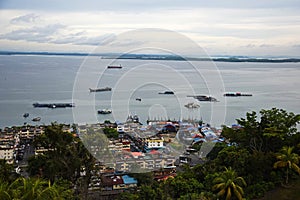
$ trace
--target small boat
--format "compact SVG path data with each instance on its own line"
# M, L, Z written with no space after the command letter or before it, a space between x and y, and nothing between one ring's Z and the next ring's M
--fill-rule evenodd
M192 102L193 103L189 103L185 105L184 106L189 109L195 109L200 107L201 106L197 104Z
M29 113L24 113L23 116L25 118L29 117Z
M89 88L90 92L97 92L110 91L113 89L109 87L104 87L106 88L98 88L92 89L94 88Z
M136 98L136 101L141 101L143 99L140 98Z
M172 91L167 91L163 92L159 92L159 94L165 94L170 95L174 95L174 92Z
M228 97L232 97L247 96L252 96L252 94L243 93L237 92L235 93L225 93L224 96Z
M118 65L111 65L107 66L107 69L121 69L122 68L121 63L118 67Z
M33 118L32 121L36 122L41 120L41 117L35 117L37 118Z
M112 112L112 110L108 109L101 109L103 110L98 110L98 114L111 114Z

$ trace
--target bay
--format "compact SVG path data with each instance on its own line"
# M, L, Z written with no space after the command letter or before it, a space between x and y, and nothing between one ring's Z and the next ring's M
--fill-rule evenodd
M130 60L119 59L115 60L103 59L96 57L88 58L81 56L13 56L1 55L0 60L0 127L19 125L26 123L33 124L48 124L55 121L62 123L90 123L101 122L107 119L113 121L125 121L128 114L136 114L140 117L141 123L145 123L148 118L187 119L201 119L216 126L236 124L235 119L244 117L247 112L268 109L275 107L299 114L300 91L299 87L300 63L236 63L222 62L210 63L202 61L195 62L181 61ZM35 102L47 103L62 102L75 102L75 108L56 109L34 108L31 104ZM220 102L198 102L190 97L185 97L189 94L205 94L217 97ZM235 92L252 93L253 97L223 97L223 92ZM88 87L112 87L112 92L89 93ZM182 104L193 102L200 104L200 109L194 110L188 110ZM110 115L97 115L97 109L112 108L114 113ZM123 69L105 69L108 64L122 65ZM157 93L173 89L176 95L161 95ZM41 117L41 122L31 122L33 117ZM213 113L221 117L216 120L212 119ZM24 113L31 114L27 119L23 118ZM136 98L141 98L141 101L136 101Z

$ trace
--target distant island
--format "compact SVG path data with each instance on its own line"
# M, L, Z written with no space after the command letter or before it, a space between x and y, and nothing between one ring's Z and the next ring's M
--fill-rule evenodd
M186 60L195 61L204 61L227 62L248 62L271 63L296 63L300 62L300 58L280 57L258 57L236 56L223 56L201 57L185 57L177 55L152 54L129 54L107 53L79 53L57 52L30 52L8 51L0 51L0 55L24 55L57 56L99 56L103 59L128 59L151 60L175 60L182 61Z

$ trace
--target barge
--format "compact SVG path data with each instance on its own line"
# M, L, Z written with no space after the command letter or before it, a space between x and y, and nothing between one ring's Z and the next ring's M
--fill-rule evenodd
M193 97L193 98L198 100L199 101L206 101L213 102L217 102L217 99L213 97L205 95L189 95L186 97Z
M33 107L38 108L62 108L71 107L75 107L75 104L73 103L33 103Z
M119 65L113 65L107 66L107 69L121 69L122 68L121 64Z
M110 91L113 89L109 87L104 87L106 88L96 88L92 89L94 88L89 88L89 91L92 92L97 92Z
M247 96L252 96L252 94L243 93L237 92L235 93L231 92L229 93L225 93L224 96L227 97L232 97Z

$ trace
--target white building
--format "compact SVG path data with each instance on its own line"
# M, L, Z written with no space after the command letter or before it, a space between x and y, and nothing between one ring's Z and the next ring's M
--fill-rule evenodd
M6 160L8 164L13 164L14 160L14 148L12 147L4 146L0 146L0 159L4 159Z
M149 138L145 140L145 143L148 148L148 149L163 148L164 146L164 139L162 138L152 137L154 138Z

